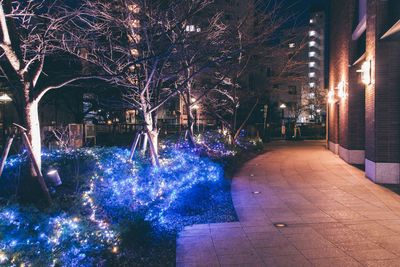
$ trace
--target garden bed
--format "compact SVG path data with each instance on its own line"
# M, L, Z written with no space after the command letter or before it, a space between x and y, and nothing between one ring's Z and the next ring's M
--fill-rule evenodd
M58 169L63 182L61 186L51 189L54 202L53 208L40 212L35 206L19 206L13 197L24 182L21 172L24 168L24 155L8 159L2 179L1 197L7 201L0 209L0 263L11 266L24 264L38 266L139 266L162 265L173 266L175 262L175 242L177 234L184 226L199 223L228 222L237 220L230 194L230 182L224 178L223 166L227 167L238 154L237 146L228 147L222 142L218 142L218 149L208 142L210 136L203 139L202 145L197 149L190 149L182 145L163 144L160 156L161 168L156 168L149 164L148 159L139 153L132 162L127 161L129 150L118 148L88 148L72 151L57 151L42 154L44 173L53 169ZM214 134L213 144L218 139ZM248 148L241 146L240 151ZM256 145L250 142L250 146Z

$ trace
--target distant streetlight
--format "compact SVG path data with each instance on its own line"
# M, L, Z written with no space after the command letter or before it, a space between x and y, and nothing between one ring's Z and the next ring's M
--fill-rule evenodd
M10 97L5 93L3 93L0 97L0 101L3 105L2 120L2 134L3 144L5 141L5 117L6 107L6 103L12 101L12 98Z
M281 113L282 124L284 124L284 110L286 107L287 106L283 103L280 105Z
M199 123L198 112L199 106L196 104L192 106L193 110L194 110L194 114L195 124L197 128L198 133L199 131ZM191 101L192 99L192 103L196 102L196 99L192 98Z

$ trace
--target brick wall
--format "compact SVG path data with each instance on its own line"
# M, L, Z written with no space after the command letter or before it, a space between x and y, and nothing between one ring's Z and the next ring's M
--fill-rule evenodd
M338 100L339 114L335 116L336 113L332 107L330 127L330 140L349 150L363 150L365 141L365 123L364 119L365 115L364 110L365 101L364 94L364 87L360 81L360 74L356 72L361 66L351 66L355 60L357 42L351 39L354 26L354 16L358 14L354 12L357 2L356 0L336 0L330 2L330 61L329 88L337 88L340 82L344 81L347 97ZM339 120L339 124L337 126L337 120Z
M349 12L347 6L349 1L341 0L330 1L329 11L330 9L329 22L329 32L330 36L329 49L330 57L329 66L329 90L335 89L340 81L347 76L348 56L349 47L348 34L349 23L348 12ZM347 119L342 116L344 111L345 106L343 104L340 100L339 105L331 103L329 106L330 110L329 115L330 119L329 126L329 140L334 143L340 143L347 142L346 136L342 131L346 124Z
M375 162L383 162L396 163L400 162L400 48L400 43L399 38L391 38L380 40L380 36L383 34L382 27L386 11L386 3L374 0L368 0L367 23L367 60L371 60L372 64L372 84L367 87L366 92L366 158Z

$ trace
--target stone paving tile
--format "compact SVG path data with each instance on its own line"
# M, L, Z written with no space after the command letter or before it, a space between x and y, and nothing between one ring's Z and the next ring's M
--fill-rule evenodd
M364 262L364 265L370 267L396 267L400 266L400 258L396 258L398 259L382 260L369 260Z
M289 245L278 246L270 247L254 248L258 256L262 258L267 258L275 256L280 256L297 255L301 255L301 254L293 245L289 244Z
M338 266L345 267L354 267L363 266L363 265L350 257L344 257L340 258L328 258L312 259L310 260L311 262L314 266L323 267L334 267Z
M224 255L218 256L221 266L234 264L245 265L251 266L257 264L261 264L263 263L262 259L258 257L256 253L250 253L246 254L238 254Z
M245 164L234 177L231 189L232 197L240 222L196 225L184 228L177 241L177 266L337 266L400 266L400 196L365 179L363 172L343 162L340 158L324 148L321 143L304 141L299 143L283 142L269 144L269 152L254 159ZM287 223L286 228L277 228L272 225L277 222ZM255 196L252 191L260 191Z
M333 258L346 257L347 255L341 250L337 248L333 247L326 247L324 248L302 249L300 251L306 258L310 260L314 259L329 258Z
M176 267L219 267L220 265L218 261L214 262L204 262L204 261L200 263L198 262L181 262L177 261L176 263Z
M304 256L300 255L292 255L288 256L279 256L264 258L265 265L268 266L290 267L296 266L297 267L304 267L313 266L310 261L307 260Z
M367 250L359 250L347 251L346 253L352 257L360 262L365 262L369 260L381 260L392 259L396 259L398 256L392 253L391 253L384 249L380 248L381 249Z

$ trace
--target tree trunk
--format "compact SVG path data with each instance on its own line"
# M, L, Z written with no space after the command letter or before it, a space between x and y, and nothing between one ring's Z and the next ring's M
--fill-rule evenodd
M196 146L193 138L194 134L194 123L193 114L191 109L190 104L186 104L187 116L187 124L188 122L187 129L189 146L193 148L197 147ZM190 102L190 97L189 100Z
M27 104L24 111L25 113L25 125L27 129L27 134L30 140L32 148L33 155L35 158L38 164L39 169L41 169L41 142L40 127L38 109L38 101L34 101ZM36 176L36 172L35 172L32 167L32 175L33 173L35 177Z
M152 150L150 148L150 153L152 160L153 165L155 165L158 159L158 137L159 133L157 128L153 126L153 119L151 113L146 113L145 111L144 118L146 125L145 130L149 133L151 141L151 143L149 142L148 137L149 136L145 135L143 146L143 151L145 151L147 146L147 143L150 143L149 146L153 145L154 149L154 155Z

